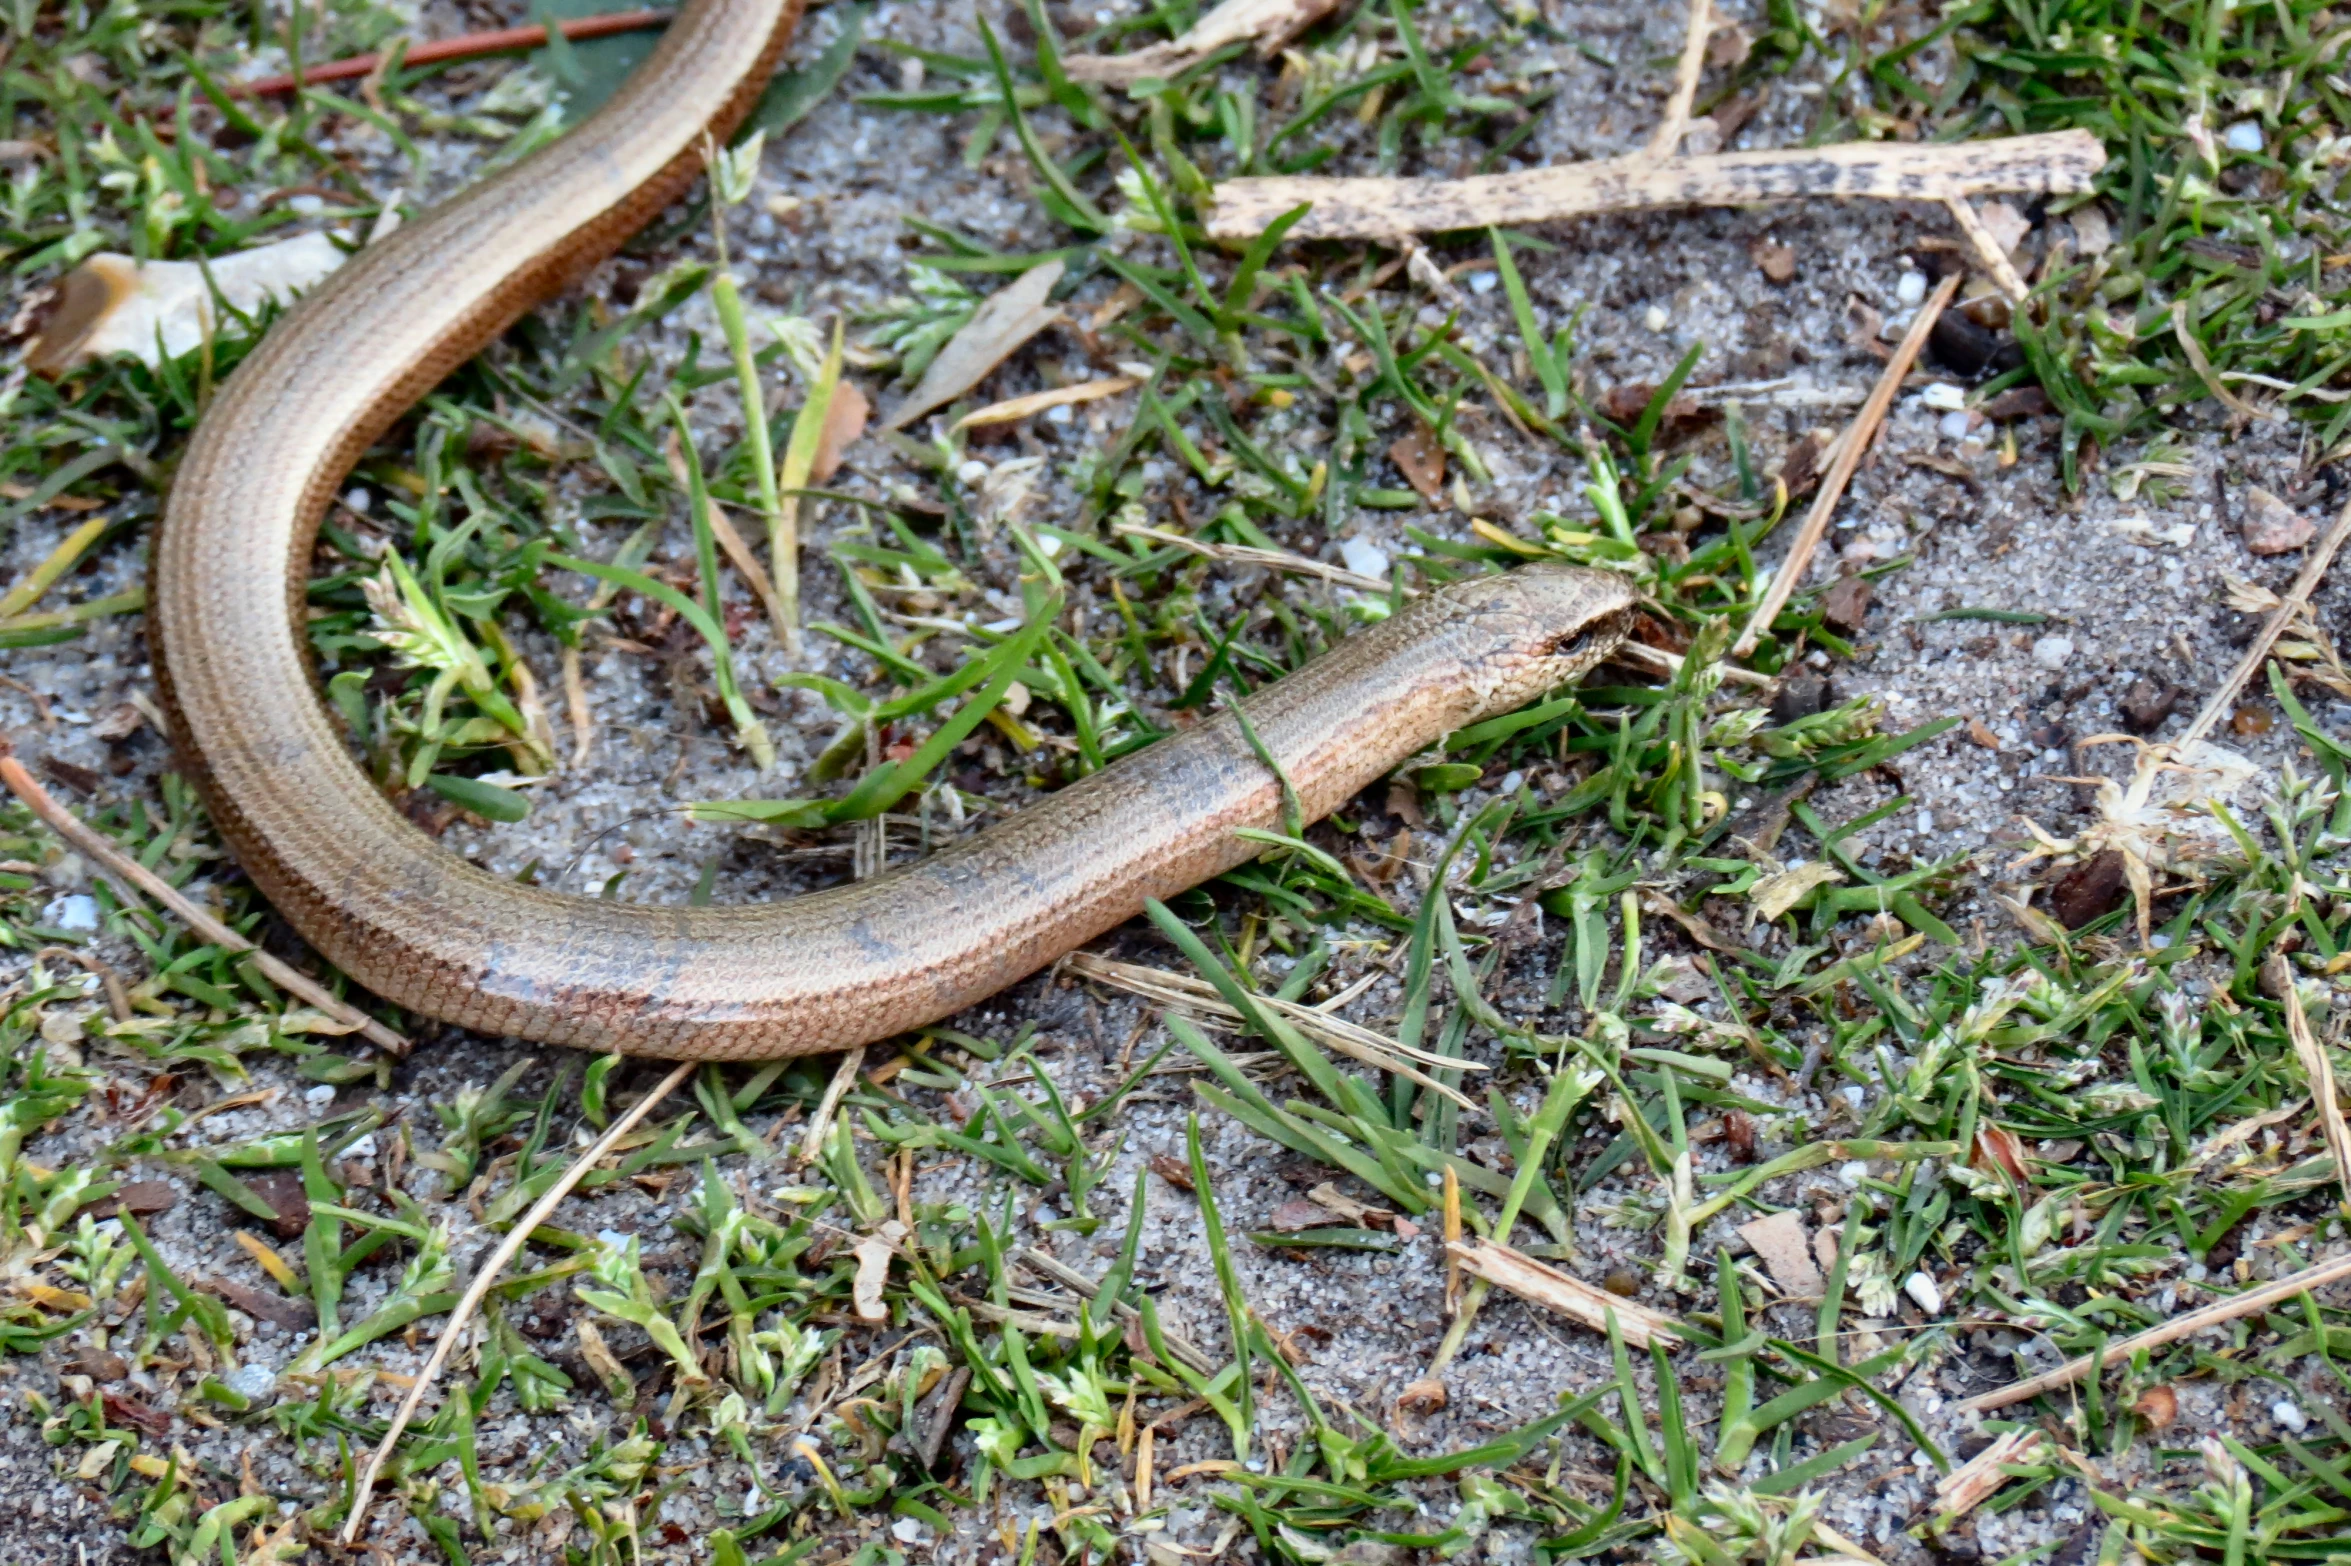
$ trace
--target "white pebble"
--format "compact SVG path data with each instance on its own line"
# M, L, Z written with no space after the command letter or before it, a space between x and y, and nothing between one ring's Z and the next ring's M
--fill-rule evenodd
M911 1544L919 1542L924 1534L924 1525L914 1517L901 1517L891 1524L891 1533L900 1543Z
M986 477L990 470L988 464L974 458L963 463L957 470L958 481L967 486L976 485Z
M332 1084L320 1083L305 1090L303 1096L307 1104L314 1110L324 1110L332 1101L337 1090Z
M1905 270L1899 277L1896 287L1896 297L1903 306L1915 306L1922 302L1927 291L1926 279L1922 273L1915 270Z
M1063 546L1061 538L1051 533L1045 533L1037 540L1040 552L1048 558L1057 557Z
M2245 153L2258 153L2264 150L2265 140L2261 126L2258 121L2240 121L2228 127L2224 134L2224 142L2230 149Z
M1467 281L1473 293L1483 295L1492 291L1498 285L1498 274L1490 269L1471 273Z
M1073 410L1069 405L1063 404L1048 409L1045 415L1047 422L1057 425L1068 425L1073 419Z
M2033 643L2032 654L2034 661L2045 668L2062 669L2071 659L2075 650L2074 644L2070 638L2062 635L2050 635L2038 639Z
M2290 1399L2281 1398L2272 1404L2270 1411L2273 1421L2288 1432L2299 1433L2306 1429L2308 1418L2295 1402Z
M1922 836L1932 835L1936 828L1935 816L1930 809L1921 809L1918 814L1916 824L1918 833Z
M78 932L95 932L99 926L99 907L94 897L86 894L71 894L54 900L43 909L43 922L59 930Z
M376 1136L371 1132L358 1138L342 1151L341 1157L363 1159L377 1157L379 1150Z
M1350 538L1343 541L1340 548L1342 561L1347 570L1366 577L1387 578L1391 567L1391 559L1387 552L1363 538Z
M1666 310L1660 305L1653 304L1648 306L1644 314L1644 323L1648 331L1655 333L1663 332L1669 323L1670 317Z
M1850 1187L1857 1187L1868 1176L1869 1168L1867 1162L1856 1160L1845 1164L1838 1169L1838 1177Z
M1502 779L1497 793L1507 796L1517 793L1524 781L1524 773L1515 769Z
M229 1372L221 1379L229 1389L248 1399L266 1398L274 1389L277 1377L274 1371L260 1364L247 1364Z
M343 504L350 509L363 514L368 512L372 504L372 495L366 488L355 486L343 496Z
M1926 407L1947 412L1964 410L1966 402L1964 389L1955 383L1935 382L1926 387L1919 396Z
M1970 416L1965 412L1950 412L1944 414L1938 423L1938 431L1944 438L1956 441L1966 438L1970 431Z
M1903 1285L1904 1291L1925 1313L1931 1316L1940 1314L1943 1300L1935 1281L1921 1269L1910 1275Z

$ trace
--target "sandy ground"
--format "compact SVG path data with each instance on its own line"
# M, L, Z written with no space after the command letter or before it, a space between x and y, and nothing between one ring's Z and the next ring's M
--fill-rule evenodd
M1922 373L1859 474L1819 570L1912 557L1880 580L1857 658L1833 669L1839 693L1881 692L1897 728L1953 713L1980 720L1996 750L1958 730L1903 757L1895 769L1913 805L1865 839L1883 855L1975 851L1990 870L2026 815L2059 834L2086 822L2081 792L2056 778L2121 756L2073 744L2120 728L2123 696L2141 682L2184 690L2172 731L2222 676L2251 624L2221 602L2231 573L2279 588L2299 562L2248 556L2237 531L2244 489L2257 483L2318 514L2329 499L2287 434L2190 432L2177 498L2117 500L2104 479L2135 452L2112 453L2082 495L2065 495L2054 473L2054 422L2019 424L2014 465L2001 465L1997 429L1956 434L1919 396ZM1937 208L1808 206L1585 221L1545 231L1557 249L1521 260L1554 328L1583 307L1584 372L1594 386L1657 380L1691 343L1706 345L1693 385L1769 381L1745 405L1761 467L1868 387L1879 362L1847 341L1855 298L1897 327L1914 295L1903 279L1953 236ZM551 885L591 892L624 868L632 900L678 900L717 855L722 901L775 896L845 874L845 845L780 854L758 834L682 825L669 809L688 799L786 793L832 728L814 699L783 693L774 727L785 759L779 775L758 779L696 715L682 715L665 669L608 649L588 657L598 739L592 766L538 790L529 822L490 833L454 825L444 841L501 871L539 860ZM1488 1305L1448 1381L1451 1405L1434 1417L1397 1413L1396 1394L1420 1376L1445 1324L1439 1249L1425 1236L1393 1258L1235 1249L1250 1299L1277 1330L1304 1334L1315 1389L1429 1450L1508 1429L1608 1375L1605 1343L1502 1297ZM1023 196L1016 149L973 171L959 165L961 126L875 113L836 97L774 148L738 233L738 255L758 300L821 318L899 289L904 218L916 214L1014 249L1056 243ZM103 775L94 804L155 796L165 750L152 732L108 747L89 725L152 683L138 622L114 620L75 644L0 655L0 722L22 744ZM21 1417L0 1428L0 1556L25 1565L133 1560L90 1486L49 1475L58 1458ZM1133 1002L1041 978L955 1023L998 1040L1033 1022L1064 1092L1100 1092L1143 1018ZM1666 73L1605 69L1564 43L1553 50L1561 92L1527 151L1550 160L1625 151L1647 132ZM1143 1279L1173 1324L1211 1345L1223 1342L1222 1312L1189 1199L1153 1175ZM1897 1561L1922 1558L1898 1531L1932 1483L1897 1431L1829 1487L1836 1526ZM432 1102L496 1075L517 1053L511 1044L430 1030L387 1094L347 1088L335 1108L375 1101L432 1145ZM1484 516L1576 511L1581 472L1488 414L1473 429L1499 480L1478 498ZM1316 1174L1214 1114L1203 1125L1228 1224L1249 1229ZM174 1167L154 1167L182 1196L152 1227L174 1265L261 1281L221 1234L228 1208ZM230 1492L242 1458L288 1504L323 1493L275 1436L181 1424L172 1436ZM1097 1201L1113 1235L1141 1161L1183 1148L1183 1079L1168 1079L1119 1117L1125 1148ZM1667 59L1679 38L1678 7L1560 6L1564 32L1617 61ZM1941 1404L2007 1374L2001 1343L1986 1335L1922 1367L1899 1392L1947 1444L1966 1439ZM650 1262L690 1269L697 1248L667 1230L691 1181L659 1197L637 1190L578 1203L569 1226L641 1233ZM1654 1259L1656 1232L1609 1222L1639 1192L1611 1179L1579 1205L1574 1268L1588 1279ZM559 1441L573 1455L615 1419L605 1399L587 1392L559 1419L492 1411L480 1434L487 1468ZM685 1560L743 1488L730 1461L695 1467L661 1516L678 1527L648 1558ZM2019 1512L1981 1524L1984 1559L2075 1528L2088 1513L2080 1485L2064 1480ZM253 1073L274 1099L209 1121L207 1139L227 1140L316 1118L304 1081L262 1058ZM1069 334L1048 334L992 383L999 396L1098 371ZM955 6L885 5L869 31L935 48L971 47ZM1743 1074L1734 1089L1786 1106L1766 1145L1836 1123L1839 1105ZM1116 404L1039 431L1050 474L1123 419ZM1466 537L1460 514L1364 512L1346 535L1394 551L1406 524ZM1772 145L1811 111L1802 80L1778 86L1736 145ZM0 1363L0 1398L51 1387L85 1344ZM13 578L45 555L72 518L33 518L0 547L0 576ZM65 1164L111 1139L100 1120L73 1118L27 1149L42 1164ZM993 1522L975 1517L952 1543L901 1533L889 1542L945 1562L990 1558ZM1467 337L1482 349L1510 333L1503 293L1468 275ZM1101 1246L1035 1227L1055 1217L1049 1200L1026 1208L1022 1238L1099 1272ZM1557 930L1524 954L1499 999L1539 1010ZM1824 790L1814 803L1836 821L1890 797L1883 775ZM925 1172L919 1197L978 1202L988 1184L958 1165ZM134 538L81 579L88 595L137 578L143 538ZM852 455L849 481L884 486L916 476L870 442ZM1194 1484L1169 1536L1203 1543L1224 1526ZM1958 606L2041 611L2048 625L1916 620ZM2006 918L1971 890L1950 911L1954 923L2006 940ZM1222 1455L1220 1434L1194 1420L1162 1464ZM744 670L768 679L792 666L753 621ZM280 1329L254 1325L244 1357L271 1366L297 1351ZM1237 572L1235 603L1322 588ZM1837 1198L1833 1169L1771 1191L1775 1203ZM427 1558L430 1546L392 1512L378 1531L402 1560ZM549 1537L514 1534L475 1559L549 1559ZM458 1219L460 1272L490 1242L459 1205L426 1204ZM1767 240L1795 251L1793 280L1770 283L1751 256ZM1728 455L1719 433L1696 436L1698 482L1719 483ZM866 666L816 638L805 666L861 678ZM835 613L833 580L811 549L810 619ZM1372 989L1350 1014L1379 1027L1397 1005L1393 982ZM2282 723L2271 733L2225 736L2266 765L2282 757ZM131 1384L165 1408L188 1386L139 1371ZM424 1349L391 1340L373 1352L388 1369L412 1370ZM1345 541L1307 528L1282 542L1331 559ZM869 51L849 85L893 86L895 71ZM999 596L1013 583L1013 559L999 547L982 564ZM1131 930L1107 945L1164 964L1173 958ZM1031 514L1054 519L1074 504L1055 477ZM1603 1490L1609 1465L1579 1436L1569 1448ZM1485 1558L1524 1559L1527 1539L1500 1530ZM1804 1432L1824 1445L1868 1426L1819 1420ZM354 1280L354 1314L392 1278L372 1271ZM1350 951L1330 971L1343 985L1372 959ZM405 1188L429 1199L438 1179L409 1165ZM722 439L725 410L713 394L698 412ZM818 542L852 522L837 506L817 525ZM543 1052L523 1091L537 1091L557 1063ZM1455 1502L1431 1487L1430 1531ZM784 195L805 203L789 222L768 214ZM2331 625L2345 600L2332 586L2320 600ZM1809 1332L1809 1306L1773 1324Z

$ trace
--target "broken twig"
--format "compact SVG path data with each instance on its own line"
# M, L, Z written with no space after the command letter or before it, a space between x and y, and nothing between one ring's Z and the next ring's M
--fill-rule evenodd
M548 35L546 26L536 24L473 33L412 45L400 61L406 67L544 47ZM299 86L369 76L382 66L384 55L368 53L304 68L299 78L287 73L226 85L231 96L270 96L294 92ZM557 24L568 41L583 41L619 33L665 27L674 17L674 11L646 9L565 20Z
M1287 233L1291 240L1340 238L1395 239L1409 234L1536 223L1595 213L1687 206L1732 205L1807 197L1857 197L1946 201L1956 196L1997 193L2074 194L2086 191L2106 160L2104 146L2083 130L1948 144L1858 143L1819 148L1733 152L1650 161L1645 155L1457 179L1272 177L1231 180L1217 186L1207 232L1218 238L1250 238L1302 203L1313 209Z
M1596 1331L1606 1332L1608 1314L1613 1312L1627 1344L1645 1348L1654 1340L1673 1347L1679 1324L1673 1317L1592 1286L1505 1245L1487 1241L1449 1242L1446 1253L1465 1273L1566 1316Z

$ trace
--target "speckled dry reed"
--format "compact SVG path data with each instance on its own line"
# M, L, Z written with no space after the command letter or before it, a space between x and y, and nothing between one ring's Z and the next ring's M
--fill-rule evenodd
M669 1058L766 1059L845 1047L926 1023L973 1004L1162 898L1240 863L1258 849L1233 829L1279 824L1281 790L1228 713L1134 755L946 851L874 879L766 906L648 907L560 894L494 876L427 839L368 781L313 687L300 623L318 518L351 464L413 401L527 310L573 282L697 176L704 132L725 136L762 90L797 18L798 0L698 0L608 107L561 141L368 249L283 319L231 377L194 438L171 495L154 566L152 623L173 727L225 840L265 895L321 953L380 996L419 1013L488 1033ZM1447 732L1579 678L1621 640L1633 597L1613 576L1538 567L1432 592L1244 704L1256 730L1315 818Z

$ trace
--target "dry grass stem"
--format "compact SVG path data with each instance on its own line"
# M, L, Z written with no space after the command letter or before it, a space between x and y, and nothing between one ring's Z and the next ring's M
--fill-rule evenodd
M404 67L414 67L439 61L541 48L547 43L547 27L534 24L465 34L441 40L413 43L400 57ZM291 93L300 86L371 76L383 66L386 56L370 52L305 68L299 78L287 73L240 83L223 84L232 96L269 96ZM558 26L566 40L583 41L625 32L665 27L675 14L671 10L643 9L559 21Z
M2288 1034L2311 1088L2313 1102L2327 1147L2334 1160L2344 1203L2351 1203L2351 1126L2347 1126L2330 1057L2311 1026L2299 992L2290 959L2282 952L2272 954L2264 964L2264 980L2282 1001Z
M1397 239L1410 234L1539 223L1598 213L1826 197L1932 200L1996 193L2075 194L2088 190L2107 154L2088 132L2068 131L1961 143L1855 143L1822 148L1733 152L1650 161L1646 155L1458 179L1272 177L1232 180L1217 186L1207 232L1218 238L1249 238L1301 203L1314 208L1287 235L1300 239Z
M1169 78L1228 45L1255 38L1261 57L1270 58L1287 42L1336 8L1338 0L1226 0L1173 40L1122 55L1070 55L1062 61L1071 80L1125 86L1151 77Z
M842 1099L855 1081L865 1059L865 1046L859 1045L844 1054L815 1111L810 1118L801 1146L800 1156L803 1163L813 1163L820 1155L834 1116Z
M1675 1346L1679 1324L1673 1317L1580 1281L1507 1245L1481 1240L1447 1243L1447 1256L1469 1275L1563 1315L1595 1331L1606 1332L1608 1314L1613 1311L1627 1344L1645 1349L1653 1340Z
M2028 286L1970 201L1955 195L1946 201L1946 207L1986 273L2012 302L2023 303L2029 292Z
M2351 1254L2345 1254L2216 1302L2138 1334L2109 1344L2093 1368L2092 1356L2081 1356L2050 1372L1953 1404L1960 1413L1990 1411L2072 1384L2093 1372L2125 1361L2138 1352L2196 1334L2209 1327L2263 1311L2286 1300L2351 1275Z
M964 415L953 424L955 430L1015 422L1056 407L1081 404L1121 394L1139 384L1133 376L1115 376L1024 395L989 404Z
M57 834L96 862L133 906L140 891L155 899L205 941L251 957L268 980L343 1023L391 1054L404 1056L412 1046L406 1037L336 996L315 981L261 949L217 919L66 810L26 770L5 737L0 737L0 781Z
M1467 1096L1418 1070L1415 1061L1445 1070L1487 1070L1483 1065L1407 1047L1376 1032L1301 1003L1262 995L1259 1002L1326 1046L1374 1068L1404 1077L1471 1110L1477 1107ZM1242 1016L1205 981L1167 971L1077 952L1065 959L1065 966L1078 974L1142 997L1208 1017L1236 1021Z
M1675 85L1663 118L1653 133L1643 155L1653 162L1672 158L1690 125L1690 113L1702 77L1712 18L1710 0L1691 0L1684 48L1678 62Z
M2338 549L2351 534L2351 504L2347 506L2316 546L2287 593L2254 638L2227 680L2205 704L2187 730L2169 746L2175 755L2182 755L2233 710L2237 697L2266 660L2274 644L2293 621L2308 608L2309 602Z
M701 1065L700 1061L682 1060L652 1090L616 1120L559 1176L555 1184L511 1227L498 1246L479 1267L471 1284L452 1310L422 1370L416 1376L383 1437L362 1472L341 1535L342 1545L351 1546L365 1527L368 1500L383 1467L472 1316L502 1271L586 1174L661 1101Z
M1864 404L1838 442L1836 454L1802 526L1758 608L1730 650L1733 657L1749 656L1803 579L1862 454L1867 450L1904 380L1923 349L1936 319L1953 298L1961 278L1957 273L1947 276L1924 302Z

